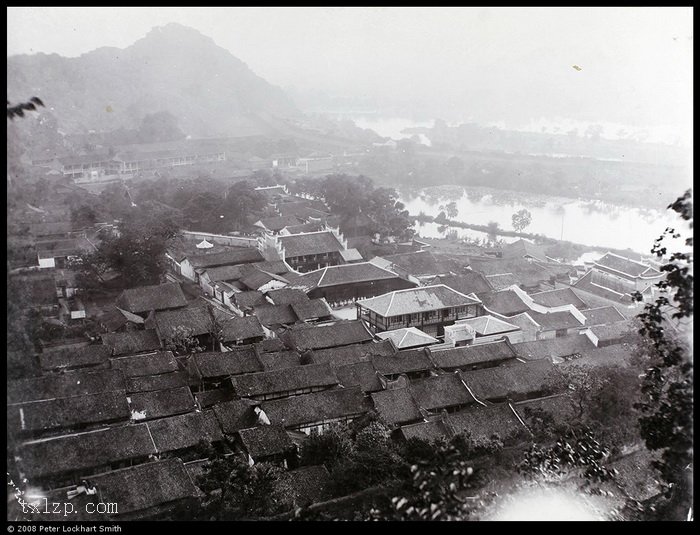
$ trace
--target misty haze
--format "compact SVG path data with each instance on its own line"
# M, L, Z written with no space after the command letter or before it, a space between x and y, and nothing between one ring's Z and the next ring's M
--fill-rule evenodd
M693 520L692 241L692 8L7 8L8 521L105 521L111 521L350 520Z

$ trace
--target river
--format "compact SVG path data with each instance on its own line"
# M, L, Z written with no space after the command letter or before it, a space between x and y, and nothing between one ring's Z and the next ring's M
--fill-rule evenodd
M660 212L656 210L617 205L598 201L539 195L485 188L467 188L456 186L439 186L421 189L398 188L399 197L411 215L424 214L437 217L446 203L455 202L458 213L449 219L472 224L485 225L492 221L496 221L501 229L512 230L512 214L526 208L532 215L531 224L523 231L590 246L608 247L618 249L630 249L641 254L648 254L654 242L667 228L686 229L687 225L671 211ZM440 232L440 226L434 223L415 226L417 231L423 237L439 238L445 236L446 232ZM485 233L455 227L458 237L485 238ZM506 242L514 241L518 238L501 237Z

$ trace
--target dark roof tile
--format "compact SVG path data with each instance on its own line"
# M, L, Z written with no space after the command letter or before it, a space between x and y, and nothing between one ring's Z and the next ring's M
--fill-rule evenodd
M359 387L335 389L292 397L262 402L261 406L271 423L281 425L286 428L296 428L311 425L330 420L346 418L356 416L367 412L368 408L361 391Z
M140 392L130 394L128 398L133 420L138 421L147 420L180 414L195 411L196 405L189 387L180 387L172 389L150 392Z
M239 397L252 397L270 394L278 394L301 389L316 387L329 387L339 383L329 364L310 364L308 365L243 375L236 377L232 379L234 389Z
M117 300L117 306L130 312L138 314L155 310L163 310L183 307L187 305L187 301L178 282L172 282L163 284L133 288L124 290Z
M430 359L434 362L436 367L446 370L467 369L477 365L491 364L496 365L508 361L512 361L516 359L517 355L514 349L506 340L496 342L457 347L450 349L430 352Z
M129 331L121 333L106 333L100 335L103 344L108 347L111 348L114 356L126 355L157 350L161 348L161 344L155 329L149 329L147 330L141 330Z

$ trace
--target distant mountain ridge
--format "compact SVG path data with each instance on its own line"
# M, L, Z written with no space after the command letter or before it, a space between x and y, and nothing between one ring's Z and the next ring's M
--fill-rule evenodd
M288 118L300 116L300 112L283 90L270 84L256 74L242 61L195 29L172 23L165 26L153 28L147 35L127 48L104 47L75 58L67 58L54 54L17 55L7 58L8 98L11 102L34 96L41 97L66 133L82 133L91 130L101 131L137 127L146 114L166 110L178 118L180 127L185 133L194 137L225 135L251 135L267 133L266 117Z

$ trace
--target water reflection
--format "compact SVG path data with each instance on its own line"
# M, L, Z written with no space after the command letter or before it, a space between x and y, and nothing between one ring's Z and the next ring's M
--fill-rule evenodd
M441 205L451 201L456 202L457 216L452 219L472 224L486 225L491 221L497 222L502 229L512 230L512 215L523 207L532 213L532 223L523 231L587 245L624 249L628 248L643 254L648 253L655 239L662 234L666 227L685 228L684 223L672 212L616 205L595 200L572 199L482 188L464 188L456 186L440 186L418 190L399 191L400 198L411 215L417 215L421 212L431 216L438 216ZM421 235L428 237L442 237L436 226L427 224L420 228ZM457 228L458 235L484 237L486 233ZM508 241L514 241L518 238L504 238Z

